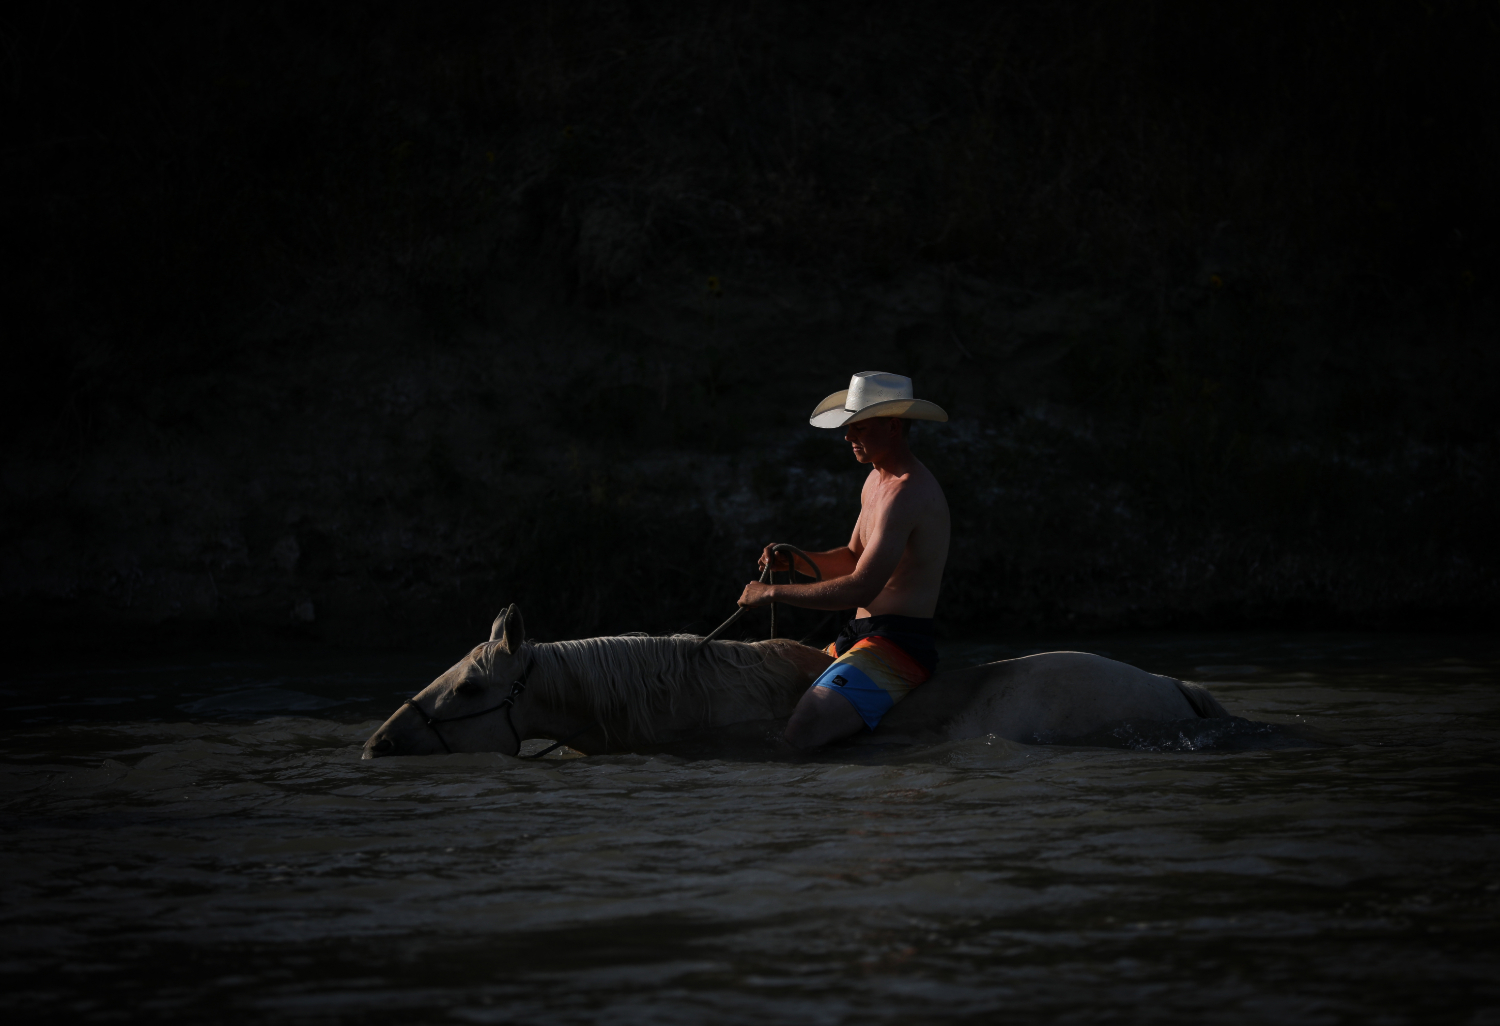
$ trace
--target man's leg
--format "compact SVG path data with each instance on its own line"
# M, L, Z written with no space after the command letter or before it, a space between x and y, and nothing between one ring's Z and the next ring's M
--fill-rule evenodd
M851 735L866 728L865 723L850 701L830 688L813 686L800 699L785 729L785 736L789 743L801 749L812 749Z

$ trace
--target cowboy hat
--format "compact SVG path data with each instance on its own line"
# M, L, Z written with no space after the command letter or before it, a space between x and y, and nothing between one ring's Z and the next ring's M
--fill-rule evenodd
M862 371L852 375L848 389L831 394L818 404L810 417L810 425L821 428L839 428L851 423L877 417L891 417L946 422L948 418L946 412L932 402L913 398L913 384L909 377L878 371Z

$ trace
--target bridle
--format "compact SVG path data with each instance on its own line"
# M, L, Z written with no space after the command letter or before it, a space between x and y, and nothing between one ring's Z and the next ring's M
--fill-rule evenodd
M517 743L517 757L528 759L539 758L575 739L593 726L592 724L541 751L528 756L519 756L522 739L513 722L511 711L519 697L525 692L529 675L535 663L529 655L521 675L511 683L510 691L501 702L486 709L457 716L441 718L427 714L415 700L415 696L404 699L403 705L409 706L421 716L424 723L438 739L446 753L452 754L452 750L437 725L463 721L504 710L506 723Z

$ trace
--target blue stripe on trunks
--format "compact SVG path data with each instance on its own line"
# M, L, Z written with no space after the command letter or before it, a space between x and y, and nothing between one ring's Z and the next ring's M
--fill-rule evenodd
M847 650L811 685L836 691L852 704L869 729L873 730L894 705L929 676L928 671L892 641L882 637L865 637Z

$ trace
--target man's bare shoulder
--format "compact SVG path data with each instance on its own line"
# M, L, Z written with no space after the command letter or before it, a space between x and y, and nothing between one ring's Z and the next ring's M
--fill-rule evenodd
M898 494L908 497L908 501L926 502L944 499L944 493L937 479L927 467L917 461L912 470L897 481L896 489Z
M946 499L936 477L924 466L918 463L907 473L887 480L880 489L879 504L892 513L900 513L920 516L929 510L946 507Z

